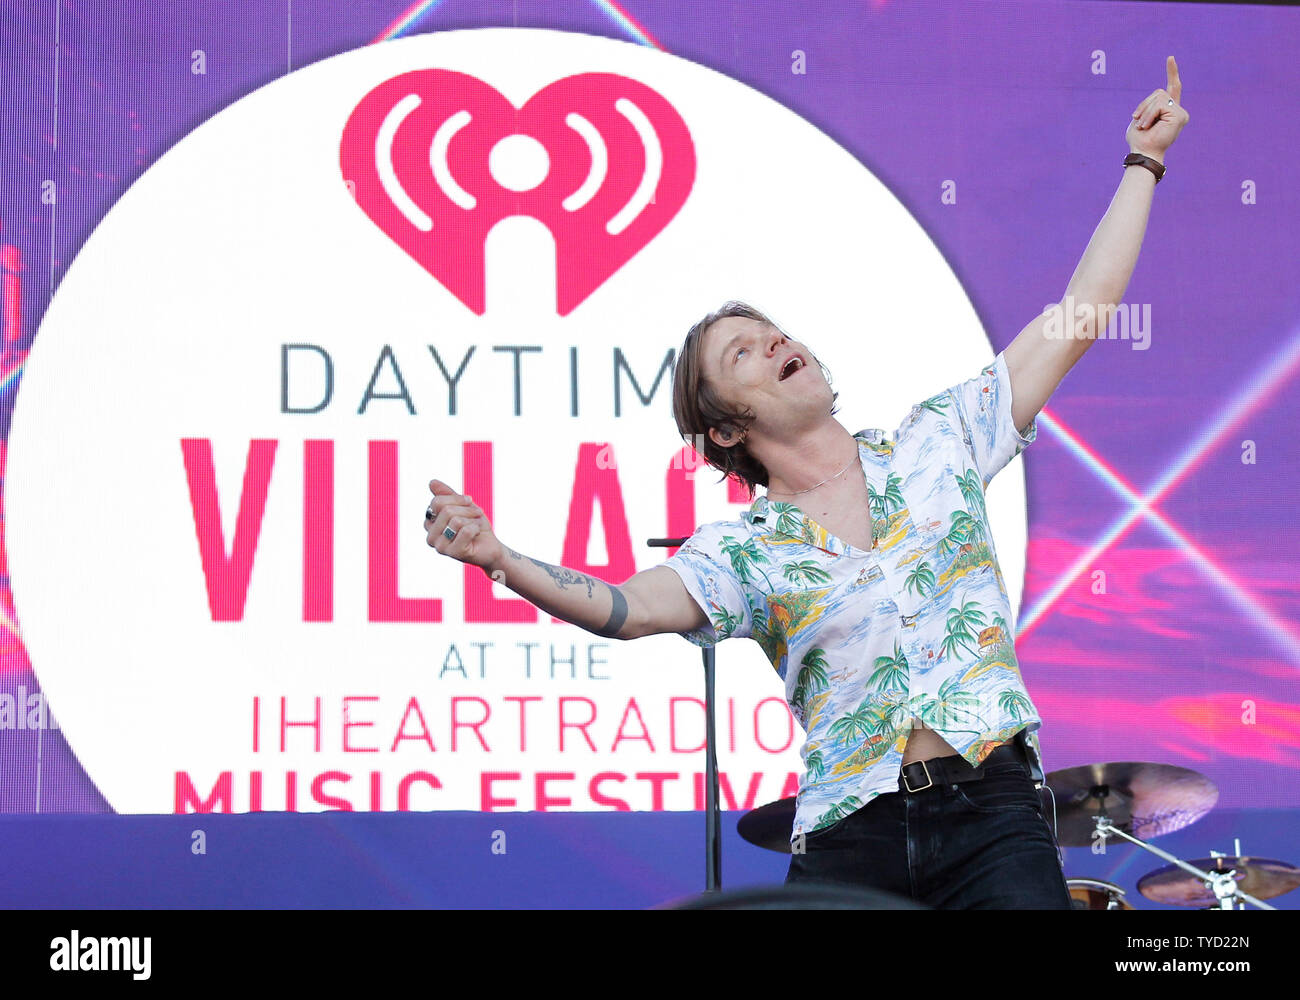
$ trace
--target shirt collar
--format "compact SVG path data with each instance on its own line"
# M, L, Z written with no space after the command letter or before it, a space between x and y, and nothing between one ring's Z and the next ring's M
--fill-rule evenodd
M806 542L833 554L843 554L844 544L811 519L792 501L769 501L767 495L759 495L741 517L750 524L767 526L770 531ZM859 442L859 456L879 461L892 455L894 441L886 437L881 428L859 430L853 437Z

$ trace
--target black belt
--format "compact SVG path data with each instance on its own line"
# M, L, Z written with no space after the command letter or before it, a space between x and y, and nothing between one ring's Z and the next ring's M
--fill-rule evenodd
M912 762L900 768L899 789L904 792L915 793L939 784L956 784L984 778L984 766L1016 760L1029 763L1018 739L1010 743L995 748L979 766L971 766L961 755L950 755Z

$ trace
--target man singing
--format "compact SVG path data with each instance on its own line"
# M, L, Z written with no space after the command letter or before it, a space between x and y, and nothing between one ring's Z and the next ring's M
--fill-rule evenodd
M701 525L672 557L617 586L522 555L499 542L478 505L435 479L425 523L429 546L480 568L544 611L605 637L624 639L673 631L702 646L738 636L756 640L783 680L791 711L806 731L787 882L819 880L878 888L939 908L1071 908L1057 845L1038 790L1044 780L1037 734L1041 722L1021 678L1010 625L1011 611L984 504L990 479L1036 437L1035 418L1063 378L1108 324L1133 272L1166 151L1187 121L1175 60L1167 58L1167 84L1137 105L1126 135L1130 150L1116 194L1082 256L1061 303L1036 317L977 375L917 403L891 435L877 428L852 434L833 418L836 396L812 351L744 302L730 302L692 327L676 359L673 406L677 427L708 464L748 485L767 488L738 519Z

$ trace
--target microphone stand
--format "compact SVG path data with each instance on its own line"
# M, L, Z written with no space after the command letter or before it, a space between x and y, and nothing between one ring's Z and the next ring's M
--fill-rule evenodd
M706 822L706 892L718 892L721 888L721 834L715 724L715 644L702 648L705 679L706 746L705 802ZM687 537L677 538L653 538L646 540L650 547L676 548L685 543Z

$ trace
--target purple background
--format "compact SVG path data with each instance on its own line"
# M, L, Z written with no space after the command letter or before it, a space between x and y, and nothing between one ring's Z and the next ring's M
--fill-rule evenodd
M26 351L65 269L98 221L155 159L210 116L291 69L400 34L493 26L545 27L649 44L734 77L802 115L857 155L915 213L962 279L998 351L1064 287L1120 179L1128 114L1153 88L1165 86L1164 56L1177 57L1191 121L1171 150L1126 302L1151 305L1151 347L1141 352L1120 341L1100 342L1067 378L1040 419L1039 441L1026 454L1030 544L1018 652L1030 693L1044 717L1043 748L1049 770L1103 760L1150 760L1196 768L1219 784L1217 812L1181 836L1193 854L1232 849L1232 835L1256 854L1279 821L1298 840L1300 601L1295 588L1300 529L1292 515L1300 453L1294 430L1300 391L1300 164L1300 92L1295 88L1300 12L1292 8L1093 2L726 3L448 2L411 7L387 2L171 3L156 16L134 3L3 3L0 73L0 245L6 264L0 429L6 433ZM109 812L58 731L0 730L0 813ZM1195 455L1154 509L1182 536L1181 543L1140 518L1055 599L1044 599L1058 580L1131 506L1099 466L1146 495L1180 460ZM0 692L39 688L17 635L0 627ZM651 841L666 818L636 815L621 822ZM1079 875L1121 864L1074 850ZM190 52L206 51L207 75L190 74ZM940 185L956 180L958 204L941 204ZM789 71L795 49L807 53L807 75ZM57 183L57 208L40 200L46 180ZM7 575L0 577L0 604L13 616ZM1091 593L1095 569L1105 570L1108 594ZM1212 441L1202 438L1227 413L1236 416ZM1246 439L1256 442L1257 463L1240 461ZM1095 50L1105 51L1106 74L1091 73ZM1240 721L1246 700L1256 704L1255 724ZM549 816L556 832L583 821ZM1245 808L1278 810L1266 824ZM1241 201L1246 182L1255 186L1257 204Z

